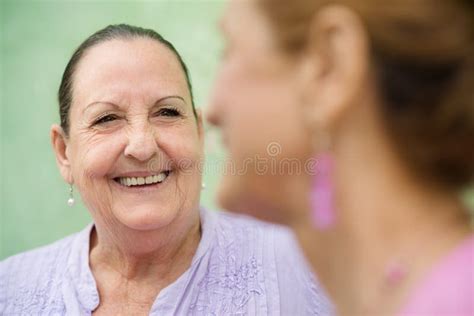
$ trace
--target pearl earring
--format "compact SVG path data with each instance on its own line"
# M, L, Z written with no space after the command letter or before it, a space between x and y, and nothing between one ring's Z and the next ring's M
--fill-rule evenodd
M75 200L73 194L73 188L72 184L70 184L69 193L69 199L67 201L68 206L72 207L75 204Z
M202 184L201 188L203 191L206 187L206 185L203 181Z

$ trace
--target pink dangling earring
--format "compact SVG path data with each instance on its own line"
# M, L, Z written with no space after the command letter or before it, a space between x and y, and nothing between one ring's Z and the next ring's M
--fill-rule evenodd
M321 230L326 230L332 228L335 224L336 219L335 216L335 212L333 202L333 181L332 181L334 162L330 152L322 152L317 159L317 172L313 177L310 200L312 220L314 227Z

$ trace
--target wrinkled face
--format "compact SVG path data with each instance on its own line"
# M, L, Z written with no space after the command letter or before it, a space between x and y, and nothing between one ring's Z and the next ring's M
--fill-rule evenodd
M310 154L309 136L301 124L302 116L300 107L302 100L301 80L302 69L297 60L284 56L277 47L269 23L260 11L255 1L235 1L230 2L228 9L222 21L222 27L226 43L226 49L215 84L213 98L206 117L210 123L220 127L234 170L227 170L220 187L219 200L223 207L241 212L250 213L255 216L268 220L287 223L287 215L283 211L297 185L302 185L301 177L305 178L304 163Z
M149 230L164 227L177 220L186 218L198 208L201 177L198 166L202 158L201 124L193 114L191 99L184 73L176 57L168 48L153 40L140 38L123 40L111 40L97 45L88 50L79 63L73 81L73 100L70 112L70 130L66 153L70 163L70 176L96 221L105 223L109 226L122 225L135 230Z

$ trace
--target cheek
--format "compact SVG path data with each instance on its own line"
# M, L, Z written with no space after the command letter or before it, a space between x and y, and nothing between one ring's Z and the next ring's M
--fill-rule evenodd
M161 132L161 140L158 140L159 146L178 169L185 170L197 167L202 162L203 156L203 149L197 133L197 127L195 126L186 127L177 129L171 129Z
M247 156L258 153L265 154L269 145L275 142L289 150L296 150L296 143L301 139L303 132L297 91L293 86L291 80L283 74L244 76L248 80L240 79L241 73L235 73L234 89L230 92L227 106L226 131L231 135L226 135L229 139L230 151L243 156Z
M124 137L119 133L112 135L98 135L81 138L74 147L76 153L74 156L73 167L73 171L80 181L86 182L96 178L103 178L113 167L118 158L123 151L125 144Z

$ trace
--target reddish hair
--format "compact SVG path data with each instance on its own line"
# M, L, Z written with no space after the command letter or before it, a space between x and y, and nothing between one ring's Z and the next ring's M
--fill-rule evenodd
M289 54L296 54L305 48L310 23L316 11L328 4L341 4L353 10L361 18L370 39L371 51L378 89L382 98L381 109L388 130L408 164L427 178L454 189L460 189L472 183L474 176L474 42L473 3L468 0L293 0L259 0L259 4L270 21L282 50Z

